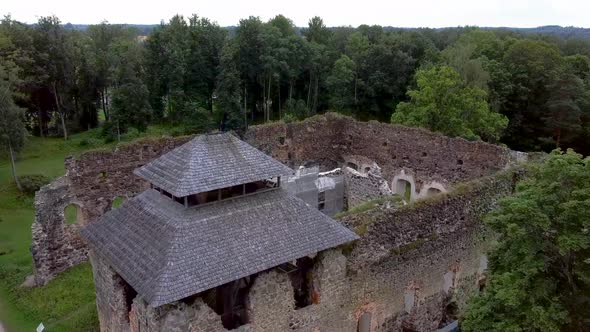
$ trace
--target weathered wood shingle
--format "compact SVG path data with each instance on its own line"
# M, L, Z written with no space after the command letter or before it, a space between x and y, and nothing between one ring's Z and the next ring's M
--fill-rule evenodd
M87 226L82 232L92 249L100 255L152 306L160 306L296 259L358 239L357 235L330 218L281 189L277 189L194 208L188 208L150 189L131 199L118 208L108 212L98 221Z
M286 166L229 133L221 133L198 136L192 140L134 171L135 174L178 197L199 193L280 176L292 175L293 171Z

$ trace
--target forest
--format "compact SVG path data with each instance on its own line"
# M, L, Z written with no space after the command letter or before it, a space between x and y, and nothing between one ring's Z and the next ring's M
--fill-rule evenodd
M101 125L105 140L115 140L132 127L139 131L154 123L169 124L189 133L218 129L243 129L249 125L278 120L291 121L327 111L336 111L363 120L373 119L423 127L449 135L503 143L513 149L527 151L573 148L583 154L589 154L590 102L590 41L539 34L525 34L505 29L479 29L475 27L444 29L396 29L364 25L357 27L327 27L319 17L311 18L307 27L298 28L286 17L279 15L265 23L258 17L243 18L236 27L224 28L206 18L194 15L190 17L176 16L154 28L147 36L135 27L103 23L78 30L52 16L42 17L33 25L22 24L6 15L0 25L0 77L16 106L24 115L24 124L31 134L41 136L64 136Z
M221 27L210 19L196 16L175 16L155 27L102 24L83 26L64 24L55 16L40 17L36 24L24 24L6 16L0 21L0 162L0 182L0 310L1 322L16 330L33 330L41 320L54 331L85 331L98 325L91 268L87 263L68 271L48 285L30 290L18 286L31 271L30 242L34 192L51 179L63 175L65 156L96 147L110 146L141 136L183 135L218 130L244 131L248 126L274 121L292 122L332 110L362 120L375 120L425 128L450 136L501 144L520 151L552 151L544 164L528 166L529 177L515 185L515 194L499 202L498 209L484 219L499 238L490 256L489 282L482 294L473 299L460 324L463 331L588 331L589 290L590 168L590 149L590 40L575 28L495 29L473 27L406 29L376 26L328 27L319 16L310 19L307 27L299 27L281 14L266 22L257 17L244 18L234 27ZM23 175L17 177L16 164Z

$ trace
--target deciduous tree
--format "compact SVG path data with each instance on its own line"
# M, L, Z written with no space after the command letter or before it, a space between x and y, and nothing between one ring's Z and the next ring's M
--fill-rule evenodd
M26 130L23 121L23 110L18 107L14 104L13 95L8 83L0 78L0 143L6 148L11 165L12 175L16 185L20 192L22 189L17 175L15 161L15 156L22 148L24 144Z
M497 243L490 256L489 278L484 291L471 301L461 324L461 331L477 331L587 331L590 327L590 297L590 217L590 160L570 150L565 153L555 150L542 165L535 165L531 168L529 178L518 184L515 194L501 201L498 209L489 215L486 222L499 236Z
M399 103L391 118L391 122L414 126L424 127L430 130L442 133L449 136L458 136L473 139L481 138L490 141L496 141L509 121L505 117L497 113L490 111L486 99L486 92L480 88L465 86L458 73L448 66L438 66L425 70L419 70L416 75L418 89L407 91L411 101Z

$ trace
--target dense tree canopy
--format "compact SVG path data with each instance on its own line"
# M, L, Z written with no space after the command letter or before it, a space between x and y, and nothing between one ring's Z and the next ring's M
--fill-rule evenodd
M329 28L320 17L311 17L307 27L297 28L289 18L280 14L266 22L257 17L243 18L234 28L224 28L203 17L177 15L148 32L106 22L80 30L62 24L56 16L41 17L37 24L25 25L5 17L0 24L0 77L13 82L15 103L25 109L27 127L35 135L62 135L95 127L100 124L125 131L132 126L141 130L149 124L158 123L186 126L187 130L240 129L252 124L281 119L285 116L300 118L331 110L345 113L362 120L373 119L422 126L451 135L502 142L517 150L550 150L556 147L571 148L586 154L590 153L590 42L584 40L517 33L509 30L487 30L470 27L450 29L395 29L367 25ZM428 102L428 89L436 87L445 99ZM430 70L442 70L441 77L429 76Z
M266 22L257 17L244 18L234 27L224 28L204 17L177 15L148 31L106 22L79 30L53 16L41 17L36 24L23 24L6 15L0 22L0 143L13 162L13 175L17 181L14 160L23 143L27 129L32 135L61 137L100 126L105 140L114 140L130 129L143 130L153 124L171 126L186 134L220 129L242 131L250 125L271 121L300 119L328 111L342 112L361 120L376 120L426 128L451 136L504 144L518 151L547 151L571 148L584 155L590 155L590 40L520 33L512 30L466 27L443 29L396 29L382 26L328 27L320 17L311 18L306 27L296 27L290 19L280 14ZM465 331L529 331L588 330L589 235L590 161L574 153L553 153L546 164L537 168L512 198L506 199L488 221L501 238L491 258L490 284L471 306L462 324Z
M590 160L570 150L566 153L555 150L544 164L532 167L530 178L519 184L514 195L501 201L500 207L489 216L487 223L499 236L498 243L490 257L489 281L484 291L474 300L462 322L461 331L587 331L590 327L588 319L590 315L590 223Z
M436 66L429 69L419 70L416 75L418 89L407 91L411 101L399 103L391 118L391 122L412 126L424 127L432 131L440 132L453 137L458 136L470 139L483 138L490 141L497 141L509 121L503 115L490 111L486 99L486 92L481 88L467 85L461 78L460 74L450 67L446 66Z

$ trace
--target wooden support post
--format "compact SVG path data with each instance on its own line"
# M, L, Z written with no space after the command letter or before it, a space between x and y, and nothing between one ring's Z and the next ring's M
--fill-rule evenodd
M242 187L242 195L245 195L246 193L246 184L243 184Z
M280 175L277 179L277 187L280 187L281 181L281 179Z
M188 207L188 196L184 196L184 206L187 207Z
M221 189L218 189L218 201L222 200L221 199Z

